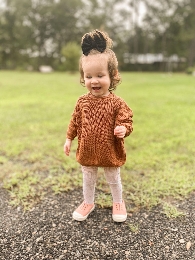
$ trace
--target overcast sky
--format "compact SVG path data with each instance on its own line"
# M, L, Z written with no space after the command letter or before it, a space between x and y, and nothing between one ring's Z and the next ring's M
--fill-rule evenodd
M144 3L141 1L139 1L137 2L139 10L139 14L138 23L140 24L144 15L146 11L146 9ZM126 0L126 4L124 3L121 4L120 2L118 5L119 7L123 7L131 9L130 8L128 4L128 2L130 1ZM3 2L5 1L1 0L0 1L0 7L3 7L4 6ZM134 12L133 11L134 15L133 19L135 19L136 13Z

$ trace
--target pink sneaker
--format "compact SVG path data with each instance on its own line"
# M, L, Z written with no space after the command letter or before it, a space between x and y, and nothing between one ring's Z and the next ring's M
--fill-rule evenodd
M115 222L124 222L127 218L127 214L126 210L125 203L123 200L122 203L117 203L113 202L113 208L112 217Z
M84 202L73 212L73 219L77 220L78 221L82 221L86 219L90 213L94 210L95 206L94 204L88 204Z

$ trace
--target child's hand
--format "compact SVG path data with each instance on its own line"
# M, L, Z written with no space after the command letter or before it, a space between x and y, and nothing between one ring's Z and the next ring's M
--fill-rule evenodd
M125 126L116 126L114 130L114 135L115 135L119 138L124 138L127 130Z
M64 145L64 152L68 157L69 155L72 142L72 140L68 139L66 139L66 141Z

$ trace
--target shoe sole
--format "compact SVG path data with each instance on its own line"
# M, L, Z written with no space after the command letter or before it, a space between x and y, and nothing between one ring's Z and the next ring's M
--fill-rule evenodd
M122 222L126 221L127 217L127 213L126 215L112 215L113 220L116 222Z
M82 221L86 220L89 214L95 209L95 204L92 209L90 211L86 216L83 216L75 211L74 210L72 217L73 215L73 219L78 221Z

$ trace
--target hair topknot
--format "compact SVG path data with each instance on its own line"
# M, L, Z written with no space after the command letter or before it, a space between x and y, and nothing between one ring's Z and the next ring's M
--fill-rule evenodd
M112 46L112 41L109 37L105 32L102 32L97 29L85 34L82 38L81 45L82 51L85 56L88 56L91 50L96 50L101 53L103 53L107 48L111 48Z

